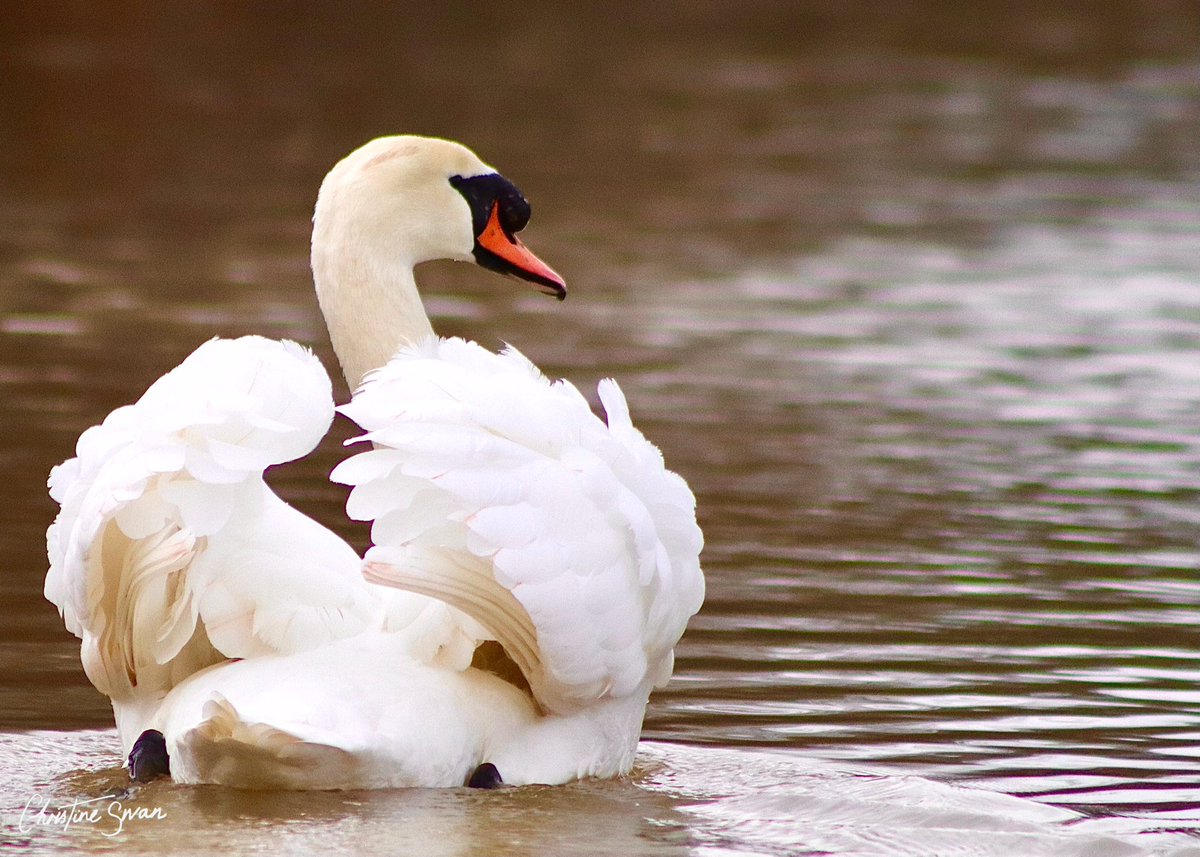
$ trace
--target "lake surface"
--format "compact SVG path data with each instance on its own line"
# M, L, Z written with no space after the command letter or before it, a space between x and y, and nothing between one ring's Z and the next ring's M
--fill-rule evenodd
M1069 835L1081 854L1200 850L1200 369L1200 21L1189 3L1007 4L1002 12L928 1L884 12L819 3L668 3L575 9L534 1L513 9L452 2L408 19L395 4L300 5L285 19L253 6L4 12L0 36L0 730L2 822L37 790L60 800L117 787L110 709L81 674L76 643L42 595L47 470L72 453L75 438L211 336L257 333L303 341L334 367L306 268L309 216L321 175L348 150L379 133L418 132L460 138L522 187L535 208L526 242L567 278L572 294L562 305L466 265L435 264L418 273L439 332L514 344L547 371L589 390L607 374L619 378L639 424L698 494L709 598L679 646L675 681L651 701L639 771L631 782L512 792L494 800L459 794L235 798L160 784L139 798L165 805L177 852L276 846L346 853L382 848L411 815L448 837L445 853L470 853L484 835L497 854L540 845L544 853L764 853L1043 853L1004 836L1049 836L1048 855ZM279 471L273 484L301 507L363 546L365 532L343 520L344 491L325 480L350 429L342 423L313 457ZM20 833L11 836L45 850L112 846L95 831ZM973 808L949 822L931 809L962 799ZM935 833L957 825L983 833L949 843ZM884 804L896 824L876 838Z

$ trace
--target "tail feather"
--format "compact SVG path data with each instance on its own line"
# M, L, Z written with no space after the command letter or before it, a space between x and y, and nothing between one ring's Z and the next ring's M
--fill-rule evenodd
M174 752L173 774L177 780L192 783L236 783L240 788L284 789L340 788L355 782L360 763L352 752L321 740L307 740L294 732L266 724L244 720L232 704L217 693L204 704L201 722L178 738Z

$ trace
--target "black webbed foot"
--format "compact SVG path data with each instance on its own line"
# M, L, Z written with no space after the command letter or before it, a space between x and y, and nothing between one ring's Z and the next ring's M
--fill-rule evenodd
M162 775L169 775L170 771L169 759L163 734L156 730L145 730L135 742L129 754L128 764L131 780L138 782L145 782Z
M495 765L486 762L479 765L469 777L466 783L469 788L494 789L504 784L499 772Z

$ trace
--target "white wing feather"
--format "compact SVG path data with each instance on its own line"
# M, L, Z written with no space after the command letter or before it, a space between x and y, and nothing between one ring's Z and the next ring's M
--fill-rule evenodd
M683 480L664 468L661 453L632 426L624 397L614 381L602 382L599 392L608 416L607 425L593 414L583 396L567 382L551 383L514 348L497 355L469 341L436 339L402 351L370 378L343 411L367 432L360 439L376 446L339 464L331 478L353 487L347 506L352 518L374 521L366 578L441 599L473 617L501 642L524 673L544 710L565 714L604 697L625 695L665 682L672 670L674 646L703 599L704 584L698 561L703 538L695 522L694 497Z
M44 593L60 610L67 628L82 639L82 661L92 683L112 698L121 724L120 704L153 701L196 670L227 658L301 650L356 633L379 619L379 599L360 577L357 553L336 535L282 502L262 481L265 468L309 453L325 433L334 414L329 378L313 354L293 343L248 338L209 341L151 386L136 404L118 409L79 438L77 456L52 470L48 487L61 509L48 534L49 569Z

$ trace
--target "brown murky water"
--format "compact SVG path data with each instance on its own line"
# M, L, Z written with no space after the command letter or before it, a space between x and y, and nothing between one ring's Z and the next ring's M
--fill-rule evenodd
M1200 819L1200 18L1190 3L1008 4L1003 12L929 1L886 11L829 3L666 3L585 9L535 2L512 8L453 2L408 18L401 4L301 5L285 16L244 3L174 11L143 2L95 11L0 12L0 725L0 754L14 777L0 808L19 812L31 789L98 795L109 774L62 773L112 764L107 727L111 713L79 671L77 648L42 595L47 469L71 453L75 437L211 336L260 333L308 342L333 366L306 270L308 221L318 180L337 158L370 136L404 130L464 140L527 190L536 211L527 240L569 279L573 295L561 306L467 266L429 265L422 282L440 332L513 343L547 370L587 387L610 373L622 382L641 426L698 492L710 597L680 647L676 681L653 701L645 729L652 741L721 747L707 756L654 743L635 782L525 793L490 804L471 796L258 798L252 808L156 786L177 821L176 851L247 848L274 830L295 849L372 850L411 812L435 829L459 824L444 853L471 853L482 830L509 829L491 848L587 853L788 853L796 847L868 853L939 853L940 842L916 820L907 841L818 838L823 822L872 831L879 794L831 808L806 791L823 760L892 772L873 781L895 798L911 775L1036 798L1028 824L1057 823L1075 811L1145 847L1186 847ZM313 458L278 473L275 483L299 505L360 543L364 534L341 521L342 491L324 478L341 453L342 426ZM14 838L49 849L112 845L96 834L20 833ZM996 838L1011 823L962 845L963 853L1029 853ZM1018 818L1020 811L979 803L985 817ZM721 791L739 769L763 776ZM1176 831L1167 842L1136 831Z

